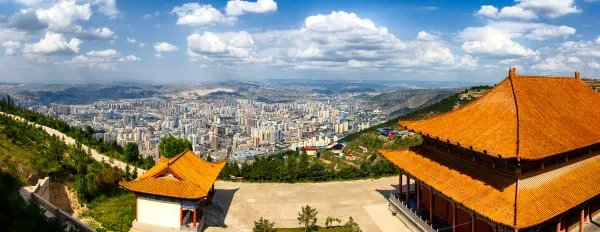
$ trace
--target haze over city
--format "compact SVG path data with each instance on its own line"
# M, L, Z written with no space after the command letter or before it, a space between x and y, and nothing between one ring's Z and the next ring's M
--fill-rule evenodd
M600 11L599 3L593 0L575 1L547 1L529 0L507 1L379 1L366 3L362 1L283 1L261 0L256 2L216 1L152 1L148 2L104 0L77 1L29 0L5 0L0 2L0 44L4 46L0 64L3 82L80 83L107 83L113 81L134 81L148 83L196 83L207 80L239 79L252 80L271 78L439 80L496 83L512 65L524 72L541 72L562 75L578 70L591 78L600 73L600 39L597 34L600 24L596 16Z

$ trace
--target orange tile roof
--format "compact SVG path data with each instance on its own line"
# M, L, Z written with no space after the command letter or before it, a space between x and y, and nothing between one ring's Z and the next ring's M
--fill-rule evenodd
M400 125L415 131L445 141L449 140L454 144L459 143L463 147L468 148L472 146L474 150L481 152L485 151L492 156L502 155L503 158L518 158L532 160L540 159L595 144L600 142L600 106L600 95L578 78L531 76L516 75L514 68L511 75L498 84L486 94L458 109L426 119L411 121L399 121Z
M161 157L159 163L150 169L141 176L134 180L129 182L120 182L120 185L132 191L162 196L186 199L198 199L207 196L210 189L226 162L225 160L220 162L209 162L202 159L197 156L189 149L176 156L171 158ZM174 177L170 178L160 177L163 172L171 173Z
M518 179L518 185L515 177L508 177L486 171L455 157L440 154L423 146L418 146L402 150L379 150L381 154L393 163L419 180L439 191L454 201L472 210L494 222L515 228L528 228L545 222L562 213L579 205L600 193L600 164L600 153L596 152L592 157L580 161L556 168L547 170L543 173L531 176L523 176ZM515 192L517 197L516 227L515 224Z

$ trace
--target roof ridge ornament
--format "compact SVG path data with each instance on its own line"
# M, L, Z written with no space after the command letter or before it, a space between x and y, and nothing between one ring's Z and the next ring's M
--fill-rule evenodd
M512 78L516 77L516 68L514 67L510 68L509 69L509 77Z
M576 71L575 73L575 77L576 79L580 79L580 73Z

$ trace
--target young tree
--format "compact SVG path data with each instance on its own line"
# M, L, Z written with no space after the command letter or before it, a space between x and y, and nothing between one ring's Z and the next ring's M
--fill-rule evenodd
M254 221L254 225L255 225L253 229L254 232L275 232L276 230L274 227L275 222L270 222L270 221L261 217L259 220L260 221Z
M206 161L211 162L213 161L213 158L209 155L211 154L208 154L206 160Z
M134 167L133 171L131 175L131 179L133 180L137 179L138 175L138 172L137 167Z
M126 165L124 177L125 180L127 181L131 180L131 176L130 167L129 165Z
M304 206L306 207L302 207L302 211L298 214L298 218L299 224L303 225L305 231L311 231L315 225L317 221L317 217L316 217L318 213L316 209L311 207L308 205Z
M133 142L128 142L130 143L127 143L123 153L125 161L127 162L131 162L135 163L138 162L139 158L139 149L137 144Z
M351 216L350 218L349 216L349 221L343 226L345 227L351 232L362 232L362 231L358 225Z
M192 146L191 142L186 139L180 139L175 137L171 135L170 135L160 139L159 148L159 153L168 158L174 157L175 156L181 153L187 149L191 150Z

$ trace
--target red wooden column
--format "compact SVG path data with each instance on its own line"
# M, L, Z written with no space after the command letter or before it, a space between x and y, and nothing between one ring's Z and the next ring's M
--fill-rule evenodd
M435 205L434 198L435 200L433 189L430 189L430 201L429 199L430 203L430 216L429 214L430 218L430 222L433 226L433 218Z
M455 232L456 232L457 213L457 209L455 204L452 204L452 216L453 214L452 219L452 231Z
M587 204L586 209L585 221L588 222L590 221L591 217L590 204Z
M138 198L136 195L136 223L138 220Z
M420 212L420 183L415 179L416 196L416 210L418 216Z
M406 185L406 205L409 206L410 186L410 176L408 175L406 175L407 182Z
M399 178L398 196L399 201L400 200L402 191L403 183L403 175L404 174L400 173Z
M580 214L580 227L579 231L582 232L584 232L585 216L585 207L582 207Z
M561 232L561 226L562 218L559 218L559 219L556 224L556 232Z
M196 222L197 218L196 220L197 214L197 208L194 208L193 219L193 225L194 229L196 226Z
M184 224L183 223L183 208L180 207L180 225Z
M476 220L475 215L473 212L471 215L471 231L469 232L475 232L476 230Z

